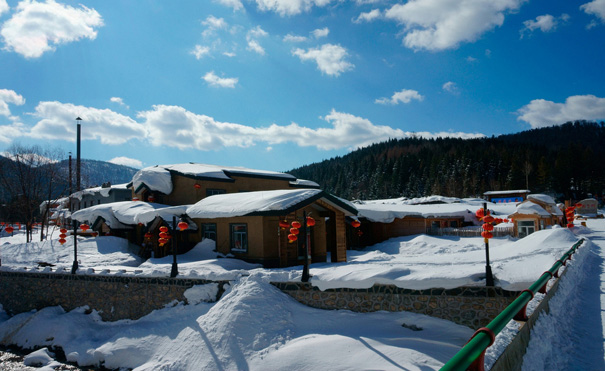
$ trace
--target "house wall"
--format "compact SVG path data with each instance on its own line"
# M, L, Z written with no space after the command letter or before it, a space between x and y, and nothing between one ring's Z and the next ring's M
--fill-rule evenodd
M393 220L393 222L389 223L371 222L367 221L363 224L368 223L370 226L369 230L370 236L365 240L366 246L387 240L394 237L404 236L418 234L426 233L426 223L424 218L416 217L406 217L401 219L397 218Z
M518 238L518 222L521 221L530 221L530 220L534 222L534 227L536 231L543 229L542 226L543 223L544 228L557 224L558 224L558 218L553 216L549 217L542 217L536 214L518 214L516 213L509 216L513 219L514 229L514 236Z

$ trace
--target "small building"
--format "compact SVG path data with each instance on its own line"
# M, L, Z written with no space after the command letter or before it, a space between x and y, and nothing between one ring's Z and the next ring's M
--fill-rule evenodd
M485 199L489 202L496 203L496 204L503 203L512 203L510 202L518 203L526 200L530 190L505 190L503 191L488 191L483 194Z
M263 170L257 170L240 167L230 167L193 163L170 165L158 165L142 169L135 174L129 186L132 190L132 198L138 200L159 203L167 205L191 205L209 196L234 193L286 189L319 189L319 185L311 181L299 179L290 174Z
M347 245L345 226L345 217L356 216L357 210L353 205L318 189L285 190L262 191L217 195L208 197L187 208L186 213L197 224L199 233L198 239L209 238L216 242L216 252L226 255L230 254L235 257L253 263L260 263L267 267L283 267L303 264L305 255L304 249L305 243L305 217L312 217L316 224L308 229L307 239L310 243L311 262L327 262L328 253L332 262L345 262ZM294 220L303 224L295 241L291 242L288 237L291 232L289 228L280 227L280 223L285 221L289 226Z
M113 185L109 182L108 182L99 187L88 188L74 193L70 195L70 210L72 213L79 210L96 205L124 201L130 201L132 197L132 193L127 184L123 184Z
M563 213L556 204L553 198L547 195L541 194L528 195L527 200L517 204L516 211L508 217L513 219L514 227L514 232L516 237L522 238L536 231L541 230L554 225L560 225L563 221Z

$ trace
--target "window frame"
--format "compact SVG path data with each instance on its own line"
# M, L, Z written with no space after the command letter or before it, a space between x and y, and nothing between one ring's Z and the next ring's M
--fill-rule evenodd
M242 253L248 253L248 227L247 223L229 223L230 243L230 250L235 252ZM244 247L236 247L237 242L240 242L241 239L236 238L236 234L238 236L244 236ZM241 227L245 228L243 232L234 230L236 228L241 228Z
M215 223L201 223L201 235L202 239L204 239L208 238L217 242L217 224ZM209 231L208 232L205 228L205 226L213 226L214 228L213 230ZM214 238L208 237L206 236L206 232L213 233L214 233Z
M207 188L206 191L206 197L213 196L211 195L227 194L226 189L212 188Z

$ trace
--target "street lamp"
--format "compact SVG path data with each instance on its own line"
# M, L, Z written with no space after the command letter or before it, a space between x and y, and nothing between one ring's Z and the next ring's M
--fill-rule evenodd
M78 122L83 120L79 117L76 118L77 124L77 149L76 170L76 191L80 191L81 179L80 175L81 167L81 143L80 145L81 139L81 124Z
M483 209L479 209L478 213L482 218L484 223L482 227L483 231L481 234L484 239L485 244L486 260L486 286L494 286L494 280L490 264L489 249L489 239L493 237L491 230L493 230L493 226L491 223L495 220L489 213L487 207L487 203L483 203ZM483 213L479 213L480 210Z

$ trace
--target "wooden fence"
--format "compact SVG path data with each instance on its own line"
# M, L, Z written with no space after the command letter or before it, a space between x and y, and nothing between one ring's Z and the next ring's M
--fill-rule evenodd
M480 237L482 230L480 227L474 228L433 228L429 227L425 230L427 235L438 236L447 236L470 237ZM514 236L514 229L511 225L511 227L499 228L495 228L492 232L493 236L496 237Z

